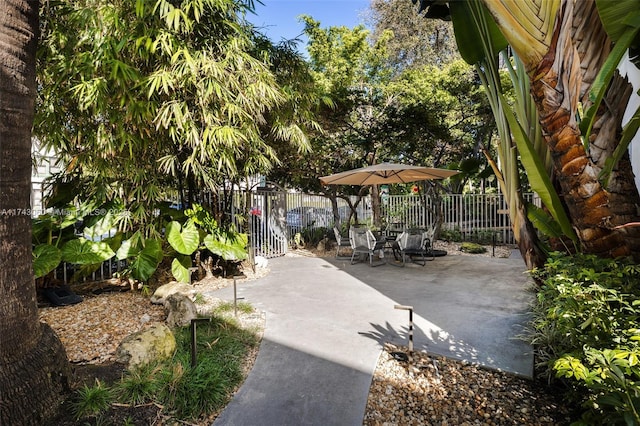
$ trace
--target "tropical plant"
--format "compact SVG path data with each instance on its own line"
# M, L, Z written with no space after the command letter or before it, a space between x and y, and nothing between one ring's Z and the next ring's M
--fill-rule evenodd
M237 233L232 227L222 228L207 210L198 204L194 204L192 208L184 211L188 219L183 226L178 222L172 221L166 226L166 234L169 244L177 253L172 262L171 269L174 276L180 282L190 282L190 269L193 265L191 256L198 250L208 250L211 254L216 256L223 261L232 263L242 261L248 257L247 249L248 239L247 234Z
M184 225L174 219L167 222L162 237L146 238L140 230L132 233L117 232L113 236L102 238L103 234L111 235L115 228L115 220L102 220L109 218L109 212L103 213L101 220L92 213L89 217L95 223L92 227L77 226L89 222L82 217L78 217L73 207L61 211L69 213L64 217L51 214L44 215L34 220L34 238L33 265L36 278L43 277L53 271L63 262L78 266L72 280L77 280L90 274L99 268L102 263L114 257L120 261L125 261L126 267L118 273L121 278L130 277L142 283L147 283L167 255L171 260L171 269L175 278L182 282L190 283L190 269L193 265L191 256L198 250L207 250L225 262L238 262L247 258L247 235L235 232L231 227L224 229L220 227L210 213L198 204L194 204L193 209L188 209L185 216L178 212L175 216L185 218ZM99 240L93 241L84 236L95 236L97 231ZM165 250L165 241L172 250ZM79 235L72 231L68 233L69 229L78 231ZM38 244L41 240L48 242Z
M522 197L522 185L520 179L517 153L515 149L516 141L522 135L511 132L508 106L503 96L504 89L498 68L498 53L506 47L506 42L478 0L468 2L452 2L450 6L456 39L462 56L467 62L474 65L484 87L495 118L499 137L497 148L498 162L491 158L489 150L483 150L498 179L499 185L507 203L515 238L526 263L530 268L543 263L544 256L540 248L539 241L526 212L526 205ZM512 85L517 89L519 85L516 79ZM511 77L518 76L513 71ZM515 90L516 95L523 90Z
M640 230L633 228L621 230L615 226L638 220L637 206L640 202L628 155L620 155L626 148L626 139L638 129L633 123L627 127L625 137L621 138L621 122L632 89L614 69L630 45L637 45L638 26L637 20L630 18L638 15L638 1L609 2L556 0L552 1L528 0L513 2L498 0L483 0L516 54L520 57L529 76L533 97L539 113L539 121L557 173L557 179L572 226L576 231L583 251L604 256L640 255ZM620 158L615 167L606 168L608 158ZM610 177L607 181L599 181L599 175L603 172Z
M533 275L540 283L533 311L529 340L536 348L536 365L538 372L552 381L556 376L565 383L569 398L583 405L585 409L584 421L588 424L637 424L640 395L638 358L640 354L640 331L637 326L640 315L640 290L637 285L640 275L640 266L632 262L599 258L594 255L578 254L571 256L554 251L550 256L543 268L533 269Z

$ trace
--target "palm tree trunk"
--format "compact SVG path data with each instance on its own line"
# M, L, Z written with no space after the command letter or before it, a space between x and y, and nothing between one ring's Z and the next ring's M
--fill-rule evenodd
M540 40L541 44L548 43L546 53L539 59L531 59L525 44L512 43L520 58L530 58L527 67L531 82L531 90L538 109L545 139L551 151L557 177L574 227L585 252L610 257L629 255L640 257L637 241L637 229L632 230L633 238L625 238L625 234L612 228L619 222L637 218L636 206L640 204L640 197L635 187L630 167L624 162L617 169L616 183L609 188L603 188L597 178L601 167L591 150L586 152L576 118L579 102L586 101L583 97L590 87L595 75L592 70L599 70L609 51L609 40L603 29L593 0L583 0L574 5L574 0L561 0L550 39ZM608 96L615 99L612 109L605 105L600 109L597 119L599 128L592 134L590 145L600 147L603 162L619 141L620 127L622 114L617 105L626 105L627 94L613 83ZM515 4L504 0L484 0L500 26L501 22L518 21L507 10ZM510 42L512 35L507 31L503 31ZM614 194L625 192L622 198Z
M32 267L30 203L31 149L31 129L33 121L35 93L35 52L38 23L38 2L25 0L0 0L0 92L0 296L0 392L0 425L30 425L42 424L52 410L56 409L65 389L70 372L64 348L51 329L39 323Z

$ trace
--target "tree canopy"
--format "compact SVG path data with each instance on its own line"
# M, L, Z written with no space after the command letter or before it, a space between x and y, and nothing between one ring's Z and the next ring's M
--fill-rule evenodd
M451 23L443 20L424 19L424 14L418 12L419 7L406 0L371 0L367 21L372 29L371 38L376 41L383 37L386 32L390 31L394 34L387 42L389 64L398 71L408 68L429 65L442 66L460 58L457 48Z
M214 190L225 182L269 170L278 161L273 144L288 144L295 150L305 151L309 145L302 127L310 121L297 119L305 113L286 111L284 106L293 105L296 93L278 84L278 77L271 69L270 57L276 49L265 49L264 39L259 44L244 16L253 6L252 1L221 0L149 1L62 0L47 2L41 11L42 33L39 54L39 91L35 133L46 145L55 148L67 165L64 178L74 197L78 194L97 205L118 200L129 210L128 221L146 223L152 220L153 207L173 190L191 193L203 188Z

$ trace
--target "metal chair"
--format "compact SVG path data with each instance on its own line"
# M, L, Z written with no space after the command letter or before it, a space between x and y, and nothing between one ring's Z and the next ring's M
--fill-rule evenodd
M343 237L340 232L338 228L334 226L333 229L335 236L337 246L335 259L336 258L337 259L341 258L339 255L341 247L351 247L351 243L349 237ZM347 257L341 257L343 258L348 258L348 255Z
M397 239L394 245L394 256L399 255L402 261L402 266L405 266L408 257L410 260L425 266L427 260L433 260L435 257L431 248L431 238L429 231L425 231L417 229L412 229L403 232Z
M354 264L354 260L356 255L366 254L368 257L370 266L379 266L386 263L384 260L376 264L373 263L373 257L376 252L383 252L385 245L385 240L377 240L370 229L365 228L351 228L349 232L349 239L353 252L351 258L351 264Z

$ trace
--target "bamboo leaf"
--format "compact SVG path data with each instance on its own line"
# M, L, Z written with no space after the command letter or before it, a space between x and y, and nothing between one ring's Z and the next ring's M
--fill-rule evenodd
M144 16L145 4L145 0L136 0L136 5L135 9L136 11L136 15L141 18L142 17Z

